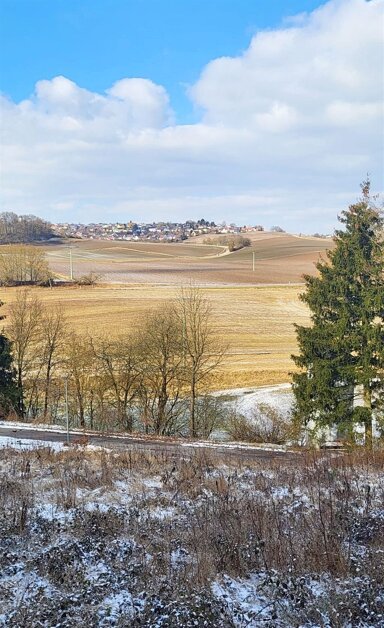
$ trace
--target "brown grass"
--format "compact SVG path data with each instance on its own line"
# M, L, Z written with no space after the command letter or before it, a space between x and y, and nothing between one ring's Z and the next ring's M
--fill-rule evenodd
M211 301L218 333L230 345L223 366L217 371L213 387L217 389L274 384L288 381L293 366L289 356L297 349L293 324L308 322L308 312L298 299L302 282L302 274L315 272L314 263L326 249L332 247L332 241L286 234L255 233L250 235L252 246L225 256L223 247L202 245L199 239L173 244L115 241L75 241L71 243L73 264L75 277L94 271L102 275L104 284L96 287L56 287L52 289L34 289L40 298L48 304L61 304L71 327L78 331L91 334L102 333L114 336L139 328L144 315L152 309L174 298L179 286L188 284L191 280L204 287L206 295ZM63 244L44 244L51 268L62 277L67 277L69 270L69 248ZM0 299L7 304L15 298L15 289L1 288ZM255 257L255 271L251 270L253 253Z
M195 239L182 243L169 244L145 242L113 241L75 241L71 242L74 274L78 276L94 271L104 276L104 282L123 283L176 284L185 283L192 279L199 283L207 285L243 285L290 283L301 282L303 273L314 272L314 265L320 254L332 247L332 241L284 234L259 233L251 234L252 246L230 254L225 254L225 247L204 245ZM59 276L68 277L69 269L69 247L63 244L40 245L45 249L50 266ZM254 252L256 262L255 271L251 270L253 266L252 257Z
M308 319L306 307L297 299L302 288L295 286L251 287L217 287L204 289L204 293L212 304L214 320L219 335L228 343L229 347L223 364L217 372L214 384L216 389L273 384L287 382L293 366L289 356L297 349L293 323L306 323ZM117 336L125 332L133 332L140 327L143 317L149 311L175 298L177 287L148 285L116 286L105 285L93 287L76 287L32 288L33 293L48 305L62 305L71 328L84 333ZM9 303L15 299L17 288L1 288L0 300ZM6 305L3 310L7 313Z
M382 521L382 452L335 456L313 452L298 457L294 465L288 461L244 463L198 453L187 460L159 455L74 451L55 453L45 448L31 452L4 451L0 467L0 561L4 614L10 626L62 625L171 626L220 626L234 628L232 618L237 616L239 626L282 626L319 625L340 627L380 625L384 610L382 556L384 539ZM231 581L248 584L253 599L265 599L266 621L260 621L258 608L253 615L231 606ZM109 595L128 590L139 603L126 614L121 608L119 622L97 621ZM216 608L210 587L213 580L227 588L228 606L221 597L221 610ZM21 602L15 583L25 586L25 578L37 585ZM185 609L192 621L180 621L181 610ZM40 584L42 579L49 585L49 596ZM197 593L200 600L196 609L193 596ZM157 622L160 609L165 621ZM38 514L41 506L49 517Z

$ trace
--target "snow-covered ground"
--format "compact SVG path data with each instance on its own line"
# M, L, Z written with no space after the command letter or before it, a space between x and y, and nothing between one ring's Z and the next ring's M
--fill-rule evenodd
M227 461L215 464L207 457L178 461L165 455L84 450L22 449L2 448L0 458L0 626L15 628L94 626L201 627L239 628L332 627L384 627L384 576L381 563L384 552L384 480L379 459L351 458L314 457L307 461L300 458L296 465L263 461L253 464Z
M263 406L276 410L281 419L288 422L291 416L294 400L291 384L286 383L272 386L265 386L254 388L237 388L221 390L213 394L214 397L223 399L223 403L226 408L234 410L240 415L251 421L260 421L265 425L270 421L263 411L257 411ZM50 425L35 423L0 421L0 426L9 427L16 429L40 430L64 433L65 427L58 425ZM212 434L211 440L228 441L228 433L220 429ZM331 429L327 430L323 429L323 438L330 441L337 440L336 430ZM207 441L193 444L194 447L214 446L211 442ZM356 426L356 434L364 435L364 426ZM362 397L360 393L355 400L355 405L362 405ZM378 426L374 424L374 434L378 437L380 433ZM81 435L83 430L71 428L71 432ZM269 446L270 449L281 449L281 446ZM228 443L228 447L235 447L236 443ZM140 438L140 435L135 434L135 439ZM114 437L119 438L119 434L115 433ZM315 425L308 425L311 430ZM9 444L14 441L9 440Z
M254 409L262 403L276 409L284 415L289 415L292 408L294 398L290 384L278 384L280 385L257 387L259 388L241 388L227 389L214 394L216 396L231 397L230 403L233 404L238 411L246 416L251 417Z
M0 450L3 448L9 447L20 450L30 450L39 448L44 447L48 447L55 451L61 451L63 448L63 443L49 442L38 440L23 439L3 436L0 436Z

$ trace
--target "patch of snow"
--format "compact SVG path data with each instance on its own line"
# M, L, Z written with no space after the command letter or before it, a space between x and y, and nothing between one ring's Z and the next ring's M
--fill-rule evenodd
M226 607L232 616L235 626L258 625L256 621L262 622L270 619L270 613L273 602L269 597L262 592L261 587L258 591L258 583L256 578L249 580L238 580L225 576L220 580L213 582L212 587L212 592Z
M56 522L66 523L73 519L73 511L68 510L64 510L60 508L55 504L50 503L46 502L47 503L41 503L36 509L36 514L47 521L51 522L55 521Z
M215 443L207 441L200 441L196 442L187 442L181 443L181 447L205 448L209 448L213 449L217 448L222 449L234 449L257 450L267 451L284 452L288 449L283 445L278 445L260 444L256 445L250 444L246 444L238 442Z
M243 395L237 398L235 405L237 411L247 417L252 418L253 411L261 404L265 404L279 411L283 416L288 417L292 409L294 398L290 384L282 384L282 385L271 387L263 387L249 394Z
M105 597L100 606L99 614L100 618L100 626L107 626L114 625L122 614L130 616L133 616L133 601L132 596L126 589L117 593L112 594Z
M10 421L0 420L0 427L18 429L22 430L23 429L38 431L44 430L45 431L60 432L65 432L66 430L64 427L57 424L31 423L16 421Z
M88 502L83 505L84 510L88 512L91 512L96 511L104 513L108 513L111 507L111 503L105 503L102 501L94 501L92 502Z
M147 487L148 488L159 488L159 489L163 488L163 484L160 478L159 477L156 477L152 478L144 478L142 481L143 485Z
M55 451L63 451L63 443L42 441L38 440L22 439L11 437L4 436L0 436L0 448L8 447L20 450L27 450L41 448L48 448Z
M169 518L172 518L177 512L175 507L160 507L160 506L151 510L151 515L155 518L161 520Z

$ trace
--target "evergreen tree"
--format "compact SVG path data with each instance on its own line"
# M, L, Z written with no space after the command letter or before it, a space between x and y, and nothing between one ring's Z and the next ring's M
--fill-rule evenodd
M0 415L5 414L10 410L18 406L18 391L15 379L15 371L12 365L12 359L10 345L9 341L4 335L0 333ZM4 319L4 316L0 316L0 320ZM4 304L0 301L0 307Z
M352 435L355 423L363 423L365 427L365 444L372 447L372 416L383 417L384 395L384 287L383 215L371 202L369 180L362 184L362 198L338 217L345 227L335 233L335 248L328 252L328 260L321 260L317 265L318 277L305 275L306 291L301 297L311 310L311 327L296 326L300 355L292 357L295 363L302 371L293 375L293 388L295 396L295 419L305 424L313 419L318 427L336 425L340 431ZM363 394L364 406L354 406L355 394Z

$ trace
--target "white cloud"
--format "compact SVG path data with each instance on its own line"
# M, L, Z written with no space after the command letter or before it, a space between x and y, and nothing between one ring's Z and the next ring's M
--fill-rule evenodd
M326 124L325 108L334 101L361 102L375 103L381 100L382 90L380 71L383 38L382 25L383 2L379 1L367 3L363 0L336 0L321 7L301 21L301 25L256 34L247 50L242 57L217 59L208 64L197 83L191 90L192 97L205 111L205 118L208 122L242 126L255 123L262 128L262 116L270 114L272 107L282 110L286 108L296 112L298 117L297 124L301 128L314 123L318 126Z
M18 104L2 97L3 123L3 207L21 212L34 212L52 220L76 219L87 220L133 218L137 220L198 217L247 223L262 222L267 226L278 221L284 226L302 231L329 230L335 223L336 213L357 197L359 181L369 172L375 186L379 186L382 164L382 63L383 41L381 28L384 0L332 0L312 13L303 15L276 30L257 33L242 56L216 59L204 68L198 81L189 91L193 104L202 111L201 121L193 125L175 125L167 93L164 88L147 79L122 78L103 94L94 93L61 76L37 82L34 95Z

